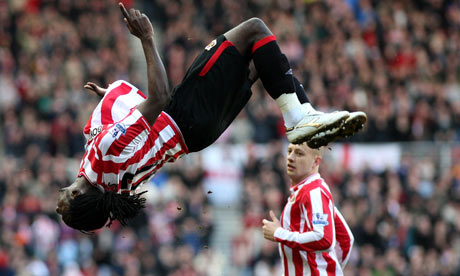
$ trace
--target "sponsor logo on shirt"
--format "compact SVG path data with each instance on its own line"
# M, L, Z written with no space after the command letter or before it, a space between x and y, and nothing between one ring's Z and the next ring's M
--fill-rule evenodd
M112 129L112 137L118 139L120 136L125 134L126 132L126 127L121 123L117 123Z
M96 127L90 130L89 135L89 140L91 140L99 134L102 130L102 126L97 127L96 129Z
M312 224L322 226L327 226L329 224L328 219L328 214L318 213L313 213L312 220Z

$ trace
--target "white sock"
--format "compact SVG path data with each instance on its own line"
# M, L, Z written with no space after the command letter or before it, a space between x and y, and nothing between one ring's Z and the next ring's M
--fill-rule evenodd
M304 116L307 113L305 108L300 103L297 97L296 93L285 93L278 97L276 101L282 113L285 125L287 128L294 127Z
M313 108L312 104L311 106L311 103L308 102L304 103L301 105L306 109L307 113L317 113L320 112Z

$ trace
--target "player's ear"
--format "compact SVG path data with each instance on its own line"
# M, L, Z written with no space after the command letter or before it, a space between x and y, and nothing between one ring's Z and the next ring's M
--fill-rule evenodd
M323 158L319 155L315 157L315 166L319 166L321 163L322 159Z
M80 195L81 193L82 192L78 189L73 189L71 192L71 197L74 198Z

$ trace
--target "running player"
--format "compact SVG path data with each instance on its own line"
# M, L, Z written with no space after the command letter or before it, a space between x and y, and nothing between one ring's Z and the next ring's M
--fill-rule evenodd
M146 15L137 10L132 9L128 12L120 2L120 8L129 31L141 41L147 64L148 97L126 81L116 81L105 90L89 82L85 87L104 97L94 111L85 129L85 134L88 140L78 176L74 183L60 191L56 212L61 214L66 224L81 231L91 231L117 220L122 224L137 215L144 206L145 199L135 192L139 185L147 180L167 162L173 162L184 154L199 151L213 143L231 123L247 102L251 95L250 88L254 80L248 67L251 59L266 90L279 105L287 128L287 138L294 143L307 141L318 134L339 129L350 114L345 111L321 114L309 114L297 99L291 70L287 59L281 52L274 36L262 21L256 18L249 19L211 42L195 60L181 83L171 91L168 86L168 82L164 67L155 46L152 26Z
M263 225L264 238L268 240L278 242L283 265L284 275L343 275L343 270L348 260L354 240L352 233L343 217L335 206L328 186L318 173L322 157L322 151L308 147L306 143L294 145L289 145L286 161L287 173L291 183L291 194L281 216L281 223L270 210L271 221L265 219L262 221Z

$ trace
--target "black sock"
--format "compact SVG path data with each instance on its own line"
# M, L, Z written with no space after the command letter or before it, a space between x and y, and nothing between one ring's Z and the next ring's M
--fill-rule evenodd
M310 102L307 96L303 86L298 79L294 76L293 75L293 80L295 85L295 89L297 96L298 99L301 104L308 103Z
M281 95L287 93L295 93L295 88L292 74L292 70L286 57L281 51L277 43L274 35L271 35L260 40L254 44L252 51L254 64L264 87L272 98L276 99Z

